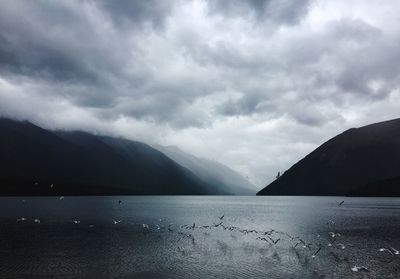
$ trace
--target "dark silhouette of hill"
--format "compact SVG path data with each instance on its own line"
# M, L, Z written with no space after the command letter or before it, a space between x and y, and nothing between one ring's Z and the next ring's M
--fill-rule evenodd
M215 191L211 185L195 176L192 172L176 163L159 151L145 144L120 138L98 136L83 132L49 131L41 128L29 122L20 122L7 119L0 119L0 195L103 195L126 194L166 195L187 194L222 194L221 190Z
M366 185L353 190L348 193L348 196L375 197L400 197L400 176L391 178L385 179L373 182Z
M257 195L346 195L369 184L382 180L400 176L400 119L395 119L358 128L352 128L326 142L290 168L282 176L260 191ZM384 196L387 188L381 188L377 183L373 191L375 195Z

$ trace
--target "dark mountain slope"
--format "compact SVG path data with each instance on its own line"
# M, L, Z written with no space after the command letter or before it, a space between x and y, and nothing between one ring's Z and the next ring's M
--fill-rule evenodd
M353 190L378 180L386 179L400 175L400 119L394 119L394 120L378 123L358 128L352 128L326 142L294 165L279 178L258 193L260 195L345 195Z
M81 132L53 132L45 130L28 122L20 122L0 118L0 195L13 195L90 194L94 195L125 194L218 194L218 192L213 192L211 187L188 170L173 161L160 152L142 143L93 135ZM49 188L51 184L55 184L53 188Z
M156 148L179 164L187 168L204 181L212 184L214 189L219 189L220 192L224 192L233 195L254 195L256 192L256 187L237 173L228 167L220 163L213 161L197 157L190 154L186 153L177 147L173 146L163 146L157 145Z
M348 193L348 196L369 197L400 197L400 176L391 178L385 179L373 182L366 185L353 190Z

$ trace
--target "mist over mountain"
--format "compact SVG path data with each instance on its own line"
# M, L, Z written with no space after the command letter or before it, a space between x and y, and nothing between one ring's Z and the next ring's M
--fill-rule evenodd
M399 195L400 157L400 118L388 121L377 123L358 128L353 128L348 130L324 143L293 166L277 179L258 193L258 195L351 195L362 196L366 195L381 196L388 196Z
M221 188L214 189L212 185L200 179L189 170L175 162L159 151L143 143L117 138L95 135L84 132L50 131L41 128L29 122L19 122L7 119L0 119L0 191L0 195L102 195L125 194L167 195L186 194L225 194L229 192Z
M228 167L218 162L197 157L187 153L175 146L166 146L156 145L155 147L177 163L188 169L204 181L214 186L214 189L217 189L222 192L227 192L228 194L239 195L254 195L256 192L256 186Z

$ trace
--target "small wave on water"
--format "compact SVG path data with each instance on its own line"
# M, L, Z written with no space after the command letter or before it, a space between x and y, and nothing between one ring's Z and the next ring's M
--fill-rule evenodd
M352 200L346 200L346 209L326 205L317 199L298 199L295 205L284 198L278 204L274 198L273 206L268 205L268 199L263 203L250 197L243 198L240 203L228 197L213 198L204 203L200 202L205 197L174 197L174 203L167 197L126 197L121 206L112 197L82 198L70 198L66 197L64 201L30 198L21 208L9 206L17 200L3 200L3 210L0 214L0 278L33 278L37 277L80 278L94 277L99 278L296 278L400 278L400 225L393 225L388 229L387 224L399 224L400 218L396 210L388 211L358 209L356 218L349 218L347 208L351 208ZM90 204L84 212L79 210L84 203ZM337 202L328 200L333 206ZM56 210L48 211L55 206Z

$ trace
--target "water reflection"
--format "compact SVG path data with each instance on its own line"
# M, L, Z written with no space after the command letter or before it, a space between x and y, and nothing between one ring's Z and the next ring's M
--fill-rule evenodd
M65 197L64 201L57 198L1 198L0 277L25 277L53 275L57 277L69 276L86 277L185 278L189 276L195 278L313 278L359 278L360 274L366 278L395 278L400 276L399 257L395 252L400 246L400 216L398 207L399 199L347 199L339 207L337 198L275 197L173 197ZM379 249L389 249L392 253Z

